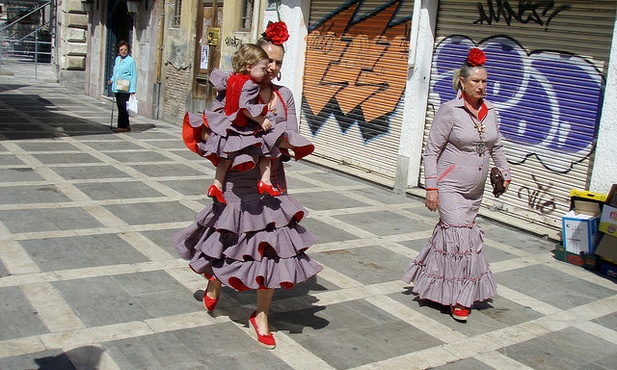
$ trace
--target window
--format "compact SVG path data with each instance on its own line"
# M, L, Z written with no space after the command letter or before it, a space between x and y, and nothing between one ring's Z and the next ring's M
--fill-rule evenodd
M174 0L173 5L172 27L180 27L181 21L181 14L182 0Z
M253 10L254 4L254 0L243 0L243 7L241 23L241 27L246 30L250 30L252 26Z

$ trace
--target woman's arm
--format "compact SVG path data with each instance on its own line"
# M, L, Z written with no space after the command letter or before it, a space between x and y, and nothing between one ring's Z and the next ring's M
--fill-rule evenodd
M434 118L430 129L428 138L423 155L424 166L425 186L427 191L432 190L437 190L438 186L437 161L447 143L453 126L454 116L454 107L450 104L446 103L439 109Z
M138 78L135 60L131 57L131 62L129 66L129 71L131 76L130 80L129 93L134 94L136 91L137 78Z

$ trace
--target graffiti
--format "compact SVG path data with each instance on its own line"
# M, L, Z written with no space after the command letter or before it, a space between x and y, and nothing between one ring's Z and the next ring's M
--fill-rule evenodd
M233 36L235 37L226 37L225 40L225 44L229 47L239 48L243 43L243 40L240 38Z
M304 78L304 89L302 109L312 133L315 137L328 118L333 117L344 134L357 123L364 144L388 133L390 129L390 118L398 108L404 92L407 75L407 60L411 23L411 14L395 21L401 5L406 0L393 0L361 16L358 8L363 4L363 0L352 0L335 13L312 26L307 37L306 68Z
M486 68L489 76L487 88L488 100L494 103L500 114L501 121L500 129L509 149L508 161L513 164L521 164L534 155L546 169L558 173L568 173L574 164L581 162L591 154L598 123L602 96L603 76L593 64L579 56L564 52L538 50L528 54L514 39L503 36L497 36L485 40L478 46L484 50L487 56ZM443 102L455 98L455 91L451 88L452 71L460 66L470 48L477 45L465 36L452 36L444 40L436 47L434 65L437 71L437 77L431 81L431 94L429 100L437 109ZM572 99L573 94L577 95L577 99Z
M486 24L491 25L493 22L498 23L502 19L509 27L514 19L522 24L535 23L542 26L546 26L544 30L547 30L551 20L561 12L570 8L569 4L555 7L555 1L539 0L540 1L519 0L516 11L510 4L508 0L487 0L487 4L488 12L482 3L478 3L479 14L480 18L473 23L476 24Z
M545 215L553 212L556 208L555 201L548 193L552 186L552 183L546 186L541 185L533 174L531 176L534 182L536 183L537 189L532 190L525 186L524 186L519 189L517 194L519 199L523 199L523 197L526 193L527 199L527 203L530 208L538 211L542 214ZM545 198L550 197L550 200Z

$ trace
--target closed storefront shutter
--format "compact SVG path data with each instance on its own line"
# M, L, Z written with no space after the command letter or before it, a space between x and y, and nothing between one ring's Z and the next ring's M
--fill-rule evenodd
M586 189L593 164L594 144L602 106L602 99L617 4L614 0L594 1L581 0L569 1L479 1L445 0L439 2L435 47L431 75L431 87L424 142L436 111L442 103L453 98L456 94L452 88L452 70L461 66L470 47L479 47L487 53L486 67L489 78L487 99L494 103L501 117L501 131L505 140L506 152L512 170L513 180L508 193L495 200L488 184L483 205L531 224L543 225L556 230L561 227L561 217L570 207L570 189ZM421 173L420 182L424 184L424 177Z
M330 1L318 0L311 3L301 110L301 133L310 137L315 146L315 157L320 163L345 171L371 173L376 181L392 186L395 175L403 112L403 98L407 76L407 62L413 2L404 0L385 3L381 1Z

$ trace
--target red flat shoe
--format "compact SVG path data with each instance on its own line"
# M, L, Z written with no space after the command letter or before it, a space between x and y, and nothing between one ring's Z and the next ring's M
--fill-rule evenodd
M281 195L281 193L271 185L269 185L264 182L260 180L258 183L258 190L259 194L263 194L265 193L271 196L277 196Z
M207 192L207 196L211 198L215 201L226 205L226 201L223 195L223 193L219 188L214 185L211 185L208 190Z
M218 296L214 299L207 296L207 294L211 281L210 279L205 290L204 289L203 300L204 306L208 312L212 312L215 308L218 302L219 298ZM219 293L220 295L220 290Z
M466 308L456 307L452 307L451 305L451 314L453 318L454 319L460 321L467 321L468 317L470 313L470 310Z
M256 311L251 314L249 321L249 326L253 327L255 331L257 338L259 344L263 347L271 350L276 347L276 342L272 333L270 333L263 335L259 333L255 319L256 315Z

